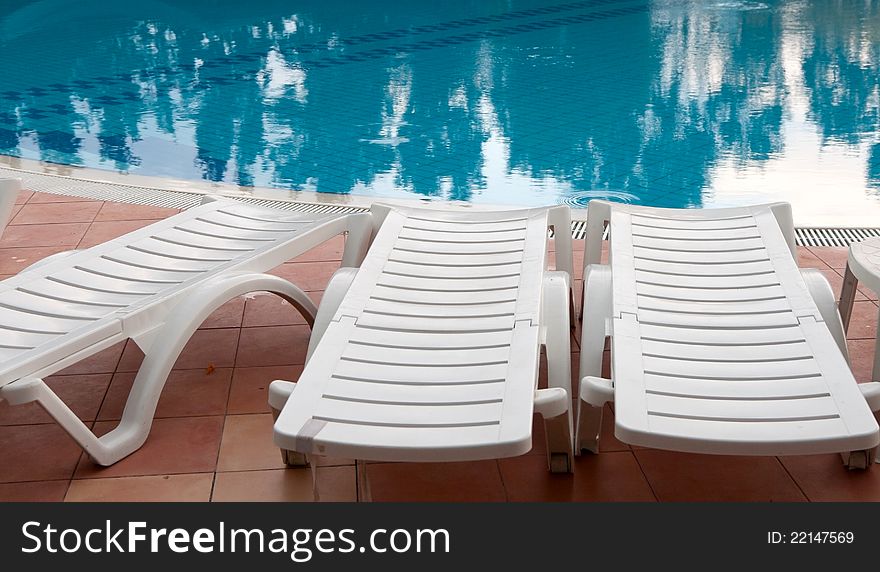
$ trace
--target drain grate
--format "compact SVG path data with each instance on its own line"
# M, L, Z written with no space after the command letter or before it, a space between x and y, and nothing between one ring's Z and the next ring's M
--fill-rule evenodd
M196 192L179 192L125 184L81 179L60 175L54 175L0 166L0 178L21 178L25 188L40 192L109 201L182 209L193 207L200 203L202 195ZM880 228L809 228L796 228L797 245L802 246L818 246L847 247L852 243L872 237L880 237ZM322 214L338 213L342 214L364 212L368 210L362 207L324 203L294 202L252 197L228 197L242 202L284 210ZM572 224L572 238L581 240L586 237L586 220L574 220ZM608 239L608 231L606 227L603 238Z
M880 228L796 228L797 245L802 246L814 246L847 247L852 243L857 242L873 237L880 237Z

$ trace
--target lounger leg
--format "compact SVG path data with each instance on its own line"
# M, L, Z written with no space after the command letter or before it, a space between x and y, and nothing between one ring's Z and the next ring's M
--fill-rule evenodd
M602 362L608 329L608 322L611 318L612 297L611 273L610 266L594 264L587 267L585 274L583 297L585 301L581 341L580 364L580 378L601 376ZM575 447L576 454L586 451L598 453L598 441L603 415L603 407L596 407L583 399L584 389L582 385L579 393Z
M851 470L865 470L871 467L877 457L878 448L873 449L840 453L845 467Z
M857 292L858 280L847 265L838 306L844 329L844 331L848 331L850 321L855 298Z
M172 312L171 317L148 338L151 342L145 351L146 355L133 384L121 420L115 429L99 438L39 379L23 380L7 385L0 394L12 404L36 401L69 433L98 465L110 465L137 450L147 438L162 389L177 358L191 336L208 315L228 300L255 291L273 292L299 306L314 319L315 311L314 306L300 289L282 278L263 274L229 274L207 283L196 289Z
M547 439L548 464L552 472L571 472L573 465L571 396L572 397L569 314L569 274L563 271L545 272L543 284L543 305L542 310L545 329L545 345L548 373L548 387L563 398L563 409L550 417L540 406L535 408L544 416Z
M356 471L357 493L357 502L370 502L372 501L368 478L366 461L362 460L356 460Z

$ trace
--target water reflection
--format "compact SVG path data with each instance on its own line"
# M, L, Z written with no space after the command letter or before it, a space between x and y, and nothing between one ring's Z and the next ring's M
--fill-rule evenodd
M72 5L64 0L19 1L0 6L0 72L6 80L0 95L0 153L144 174L321 191L515 204L584 203L595 196L661 206L723 205L764 200L793 200L803 216L880 215L880 2L627 0L450 2L440 5L375 1L358 14L327 1L297 2L295 14L286 1L193 0L171 3L152 0L125 7L89 0Z

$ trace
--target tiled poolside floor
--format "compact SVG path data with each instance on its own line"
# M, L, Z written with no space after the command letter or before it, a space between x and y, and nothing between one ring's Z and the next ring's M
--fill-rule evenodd
M164 391L150 437L142 449L110 468L95 467L64 432L34 405L14 407L0 403L0 500L178 500L182 501L311 500L312 482L308 469L284 469L271 438L272 419L266 404L266 387L275 378L296 379L302 367L309 330L293 308L266 294L230 301L207 320L180 357ZM614 440L608 411L600 454L578 457L574 475L550 475L546 469L540 424L536 424L535 448L529 455L497 461L444 464L369 464L368 471L372 500L559 501L569 500L636 501L742 500L773 501L880 500L880 469L846 472L836 455L780 458L721 457L681 454L629 447ZM25 192L21 195L14 218L0 241L0 274L4 279L43 257L62 250L93 245L173 214L172 210ZM130 342L109 349L49 379L50 383L81 417L99 432L108 430L119 418L126 394L143 354ZM275 270L298 284L317 300L340 259L343 245L340 237ZM878 309L876 295L864 291L858 296L848 336L856 379L869 382ZM356 500L356 475L352 460L325 458L317 472L322 500ZM839 291L846 259L846 249L801 248L800 265L819 268ZM572 357L577 364L577 343L572 344Z

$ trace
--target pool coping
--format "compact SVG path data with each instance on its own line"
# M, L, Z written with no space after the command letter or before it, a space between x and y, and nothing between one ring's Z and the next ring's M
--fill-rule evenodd
M477 204L458 201L444 201L427 198L390 198L261 187L248 187L222 182L199 181L131 174L36 160L0 154L0 178L8 177L21 178L26 188L47 193L110 201L176 208L188 208L200 203L202 196L210 194L287 210L342 213L367 211L374 202L454 210L487 210L527 208L521 205ZM865 225L865 219L856 215L847 218L847 223L827 224L825 220L819 221L798 220L795 212L795 222L798 244L808 246L844 246L867 237L880 236L880 225ZM571 208L574 238L584 237L587 208Z

